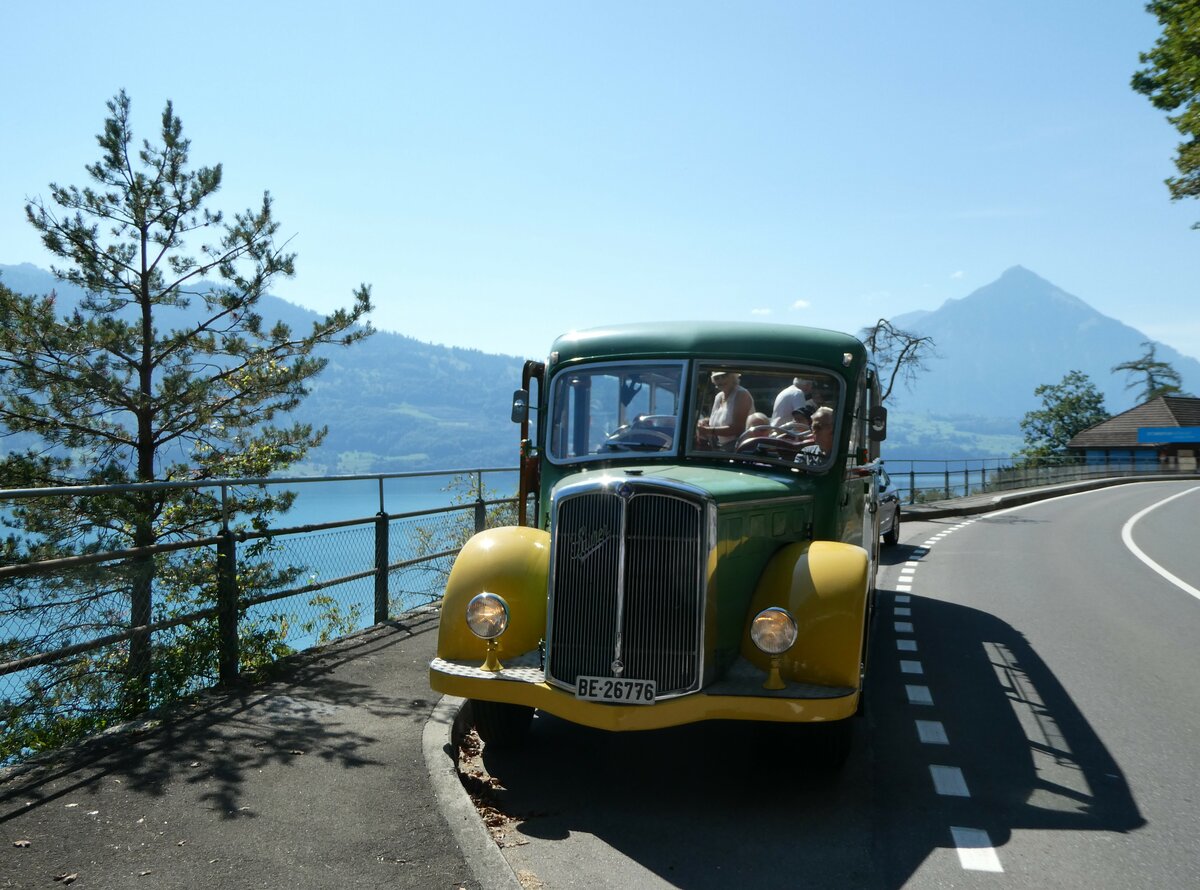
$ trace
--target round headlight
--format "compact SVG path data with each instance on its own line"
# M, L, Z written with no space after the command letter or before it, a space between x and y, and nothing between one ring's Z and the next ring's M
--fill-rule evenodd
M507 604L500 596L484 591L471 599L466 608L466 621L471 631L477 636L485 640L490 640L502 635L508 626L509 612Z
M778 655L788 650L796 641L798 634L796 622L786 610L778 607L770 607L759 613L752 622L750 632L752 640L757 647L765 653L771 655Z

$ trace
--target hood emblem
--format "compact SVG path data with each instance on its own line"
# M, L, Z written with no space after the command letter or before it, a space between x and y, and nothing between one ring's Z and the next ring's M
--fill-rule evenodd
M567 543L567 550L569 558L578 562L585 561L613 537L612 531L606 524L594 529L589 529L585 526L569 536Z

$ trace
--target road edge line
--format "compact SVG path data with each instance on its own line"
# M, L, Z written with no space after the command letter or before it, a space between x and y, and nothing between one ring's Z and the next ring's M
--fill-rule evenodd
M1200 491L1200 485L1177 493L1147 507L1132 516L1122 527L1121 536L1123 542L1129 551L1144 564L1172 584L1200 601L1200 590L1190 585L1161 566L1142 551L1133 540L1132 533L1133 526L1144 516L1161 506L1178 498L1196 491Z

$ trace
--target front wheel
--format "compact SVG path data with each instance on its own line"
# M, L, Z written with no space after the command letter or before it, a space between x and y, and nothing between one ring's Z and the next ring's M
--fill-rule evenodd
M471 700L470 704L474 725L481 740L487 745L495 749L516 747L523 743L528 734L534 711L532 707L487 701Z
M890 529L882 535L882 539L884 544L889 546L894 545L898 542L898 535L901 517L900 507L897 507L895 513Z

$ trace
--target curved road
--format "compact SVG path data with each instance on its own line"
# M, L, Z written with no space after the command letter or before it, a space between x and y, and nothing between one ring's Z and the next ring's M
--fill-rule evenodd
M1194 481L1121 485L968 519L906 523L900 544L884 551L865 721L842 776L826 777L807 768L802 745L785 729L744 724L708 724L655 733L609 735L538 715L529 745L519 753L483 753L483 765L501 783L497 801L516 821L502 842L510 863L528 888L925 887L1192 888L1200 881L1200 551L1200 487Z

